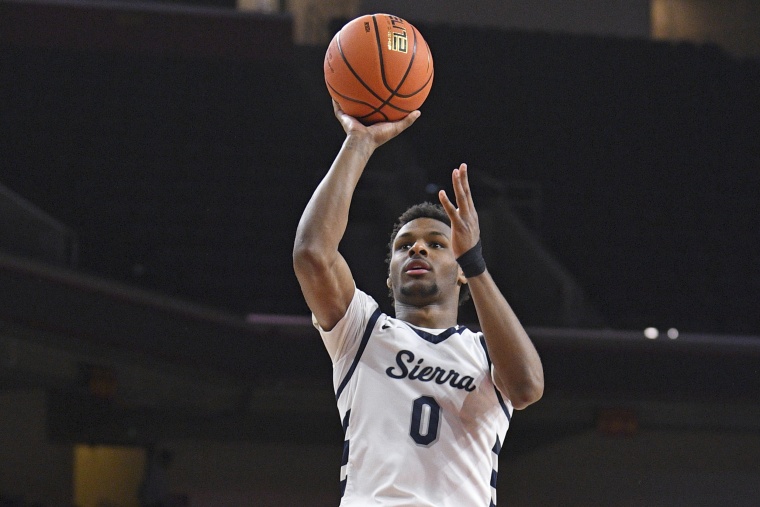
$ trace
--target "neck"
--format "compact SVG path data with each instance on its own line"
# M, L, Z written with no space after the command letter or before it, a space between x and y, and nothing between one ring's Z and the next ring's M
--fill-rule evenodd
M415 306L396 301L395 306L395 313L397 318L416 326L420 327L438 329L445 329L457 325L457 309L452 310L444 305L433 304L421 306Z

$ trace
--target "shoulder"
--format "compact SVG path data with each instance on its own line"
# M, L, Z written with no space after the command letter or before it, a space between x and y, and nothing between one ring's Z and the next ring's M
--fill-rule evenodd
M380 310L377 302L369 295L355 287L352 299L344 315L331 330L323 330L312 314L312 323L319 332L331 358L335 361L349 349L353 344L359 340L369 327L373 327L379 317L384 315Z

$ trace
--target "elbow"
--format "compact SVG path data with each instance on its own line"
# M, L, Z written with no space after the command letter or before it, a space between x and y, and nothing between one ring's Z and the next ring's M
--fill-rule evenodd
M324 268L328 263L328 259L323 250L310 243L301 241L297 241L293 249L293 266L296 274L305 274L318 272Z
M514 409L521 410L538 401L542 398L544 391L544 386L543 375L540 375L535 378L526 380L516 385L500 388L502 392L506 393Z
M294 245L292 254L294 267L298 268L300 265L304 265L309 263L311 258L313 260L314 253L311 248L307 245L300 241L296 241L295 245Z
M511 398L512 405L517 410L521 410L538 401L543 397L543 385L544 384L528 389L521 390L514 399Z
M315 257L319 249L315 246L315 242L307 235L303 234L298 230L293 247L293 252L292 252L294 264L307 262Z
M307 245L296 243L293 250L293 266L296 272L297 273L305 271L318 264L318 259L319 257L315 251Z

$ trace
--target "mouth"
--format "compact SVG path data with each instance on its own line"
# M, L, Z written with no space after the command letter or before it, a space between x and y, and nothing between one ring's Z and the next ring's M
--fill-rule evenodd
M431 271L430 265L426 262L418 260L413 260L406 265L404 269L405 274L412 276L416 276L423 275Z

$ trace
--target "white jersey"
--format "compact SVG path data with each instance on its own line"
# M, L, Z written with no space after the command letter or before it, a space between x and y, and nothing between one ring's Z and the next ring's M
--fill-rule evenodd
M512 416L512 403L502 397L492 381L492 371L483 336L462 326L435 330L418 328L382 313L374 299L357 288L346 314L331 331L325 332L316 323L333 363L333 382L345 436L341 473L342 507L392 506L397 507L488 507L496 504L495 491L499 452Z

